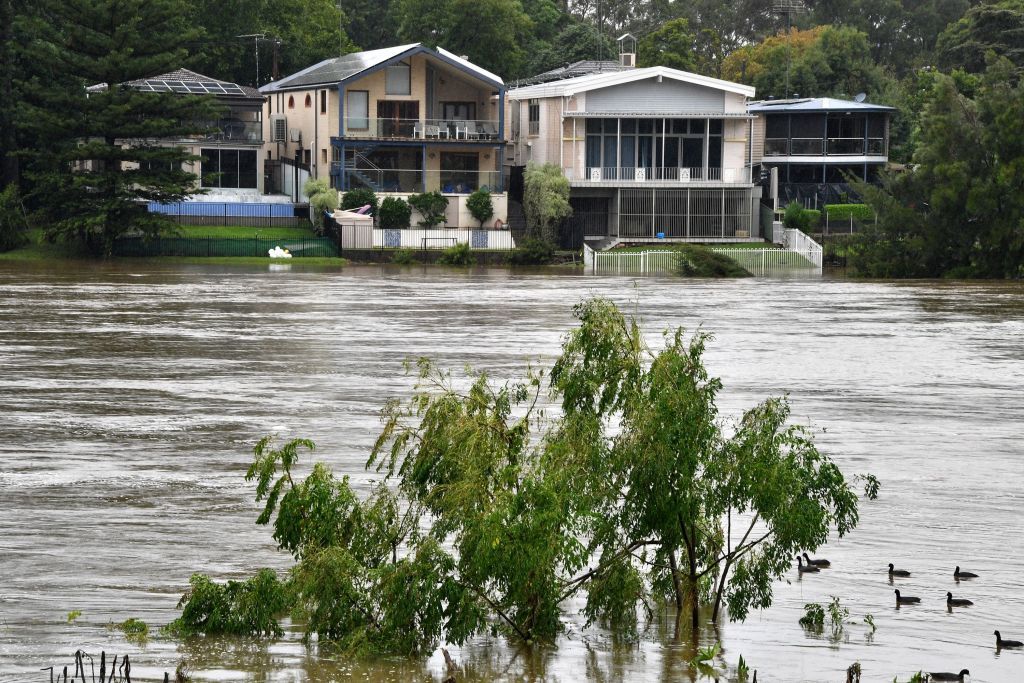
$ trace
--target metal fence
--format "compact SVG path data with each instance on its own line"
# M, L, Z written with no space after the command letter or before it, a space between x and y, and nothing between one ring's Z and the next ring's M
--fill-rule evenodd
M188 257L268 257L268 252L276 247L288 250L295 258L308 257L332 257L338 255L338 248L332 240L327 238L295 238L291 239L249 238L160 237L151 239L139 238L122 238L115 241L113 253L117 256L140 257L177 256Z
M184 202L168 204L154 203L148 205L149 212L168 216L181 225L239 226L248 227L308 227L310 223L308 209L304 206L297 206L287 203L231 202Z
M406 249L422 250L445 249L460 244L468 244L472 249L509 250L516 248L516 241L513 231L492 229L446 228L422 229L418 228L396 229L386 229L376 228L371 224L341 224L331 221L327 225L327 235L343 254L347 250L363 250Z
M710 251L728 256L754 275L768 275L807 272L820 273L820 250L817 256L818 264L814 264L812 252L803 253L787 249L771 248L722 248L708 247ZM585 260L593 274L616 275L669 275L677 272L678 252L670 250L652 250L635 252L595 252Z

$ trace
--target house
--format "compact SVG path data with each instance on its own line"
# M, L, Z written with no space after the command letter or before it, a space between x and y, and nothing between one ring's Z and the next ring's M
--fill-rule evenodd
M729 241L754 239L758 234L760 187L751 181L752 117L747 110L747 100L755 94L752 87L664 67L648 67L593 74L510 89L511 148L507 161L513 180L529 162L557 164L570 183L570 202L587 240L603 240L606 247L616 242L691 241ZM620 58L623 65L635 64L635 55L624 51Z
M193 155L203 157L196 168L186 169L199 175L201 187L207 189L208 193L194 197L198 201L260 201L264 186L262 112L265 98L254 88L216 79L185 69L179 69L168 73L128 82L126 86L142 92L176 93L184 97L195 95L213 95L221 108L221 117L215 121L203 122L210 131L203 135L177 139L164 139L157 142L163 145L181 147ZM106 83L87 88L91 92L107 89Z
M868 103L859 96L855 101L827 98L810 98L752 102L748 110L757 116L755 123L755 140L761 144L755 145L755 162L760 162L765 169L777 169L778 196L780 206L795 200L814 208L829 203L844 203L844 196L855 195L848 182L848 177L873 183L888 162L889 128L894 108Z
M324 61L260 88L266 97L265 124L267 163L280 170L277 189L295 194L305 177L327 179L340 191L366 186L379 194L403 197L425 191L440 191L449 198L448 226L477 227L464 204L470 193L484 186L492 191L496 220L506 221L501 164L505 142L504 113L505 87L501 78L448 51L417 43L349 54Z

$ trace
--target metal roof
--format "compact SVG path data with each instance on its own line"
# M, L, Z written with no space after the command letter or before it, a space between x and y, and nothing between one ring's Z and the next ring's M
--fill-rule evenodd
M887 112L896 111L894 107L827 97L822 98L808 98L777 100L764 100L750 103L747 108L754 113L818 113L836 111L850 112L854 111L865 112Z
M656 66L609 73L595 74L513 89L508 92L510 99L517 100L534 98L571 96L577 93L600 89L617 85L660 77L729 92L753 98L755 91L753 87L661 66Z
M177 70L148 78L133 80L122 84L136 90L146 92L168 92L181 94L214 95L220 97L233 97L263 100L263 95L255 88L213 78L185 69ZM106 82L88 87L89 92L104 92L108 87Z
M516 83L517 88L531 85L601 73L617 72L635 68L624 66L619 62L612 60L581 60L521 80Z
M433 50L420 43L413 43L398 46L352 53L320 62L274 82L261 86L260 91L266 94L279 91L308 89L315 86L334 85L350 79L368 70L394 60L422 53L430 55L459 69L486 81L497 88L504 86L500 77L473 64L468 61L441 48Z

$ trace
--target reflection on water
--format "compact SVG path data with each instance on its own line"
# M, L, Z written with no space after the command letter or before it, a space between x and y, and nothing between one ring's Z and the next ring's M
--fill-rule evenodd
M725 384L720 406L728 418L768 395L789 392L796 419L813 421L820 445L849 472L874 472L884 483L879 501L863 504L860 529L826 548L833 569L775 584L776 606L693 638L660 613L635 643L621 643L575 616L556 645L527 647L492 638L449 649L464 680L692 680L687 663L701 646L721 640L718 671L734 672L740 654L764 681L843 680L847 665L860 660L868 681L905 677L915 670L972 670L975 681L1013 681L1024 667L1024 652L994 651L994 628L1010 639L1024 636L1021 437L1024 288L1015 283L860 283L837 280L753 280L722 282L583 277L546 273L372 267L322 271L291 263L292 270L86 263L63 268L0 264L0 647L0 681L42 680L39 667L71 663L75 648L131 654L134 679L159 679L183 660L198 680L301 681L443 679L444 659L351 662L328 648L304 647L295 628L279 643L213 638L176 642L157 635L141 648L105 625L137 616L156 628L177 616L175 605L193 570L238 579L265 565L283 570L290 563L255 520L252 491L242 478L254 441L267 432L308 436L318 442L318 455L365 492L373 477L362 468L378 427L377 412L386 398L408 395L412 381L401 373L404 358L425 355L455 369L469 363L502 378L521 372L528 358L553 359L575 302L597 293L638 308L653 336L668 326L703 327L716 334L705 360ZM838 595L858 622L871 613L878 629L852 623L839 639L806 633L797 623L806 602L825 602ZM914 572L895 586L924 600L918 608L897 610L885 567L891 561ZM974 600L974 607L946 612L945 591ZM956 564L982 577L956 586L951 573ZM72 609L83 613L72 625L65 618Z

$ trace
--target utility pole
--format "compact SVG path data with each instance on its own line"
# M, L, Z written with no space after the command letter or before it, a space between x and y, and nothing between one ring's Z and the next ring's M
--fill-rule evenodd
M787 55L785 81L785 91L782 98L787 99L791 96L790 87L791 54L792 46L792 41L791 37L792 27L792 15L802 13L808 10L803 4L802 0L773 0L772 5L772 12L775 14L785 15L786 19L787 49Z
M254 39L256 67L256 76L255 87L260 87L260 75L259 71L260 67L259 50L259 44L260 40L264 40L266 37L266 33L258 33L256 34L249 34L237 35L236 38L245 39L250 38Z

